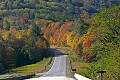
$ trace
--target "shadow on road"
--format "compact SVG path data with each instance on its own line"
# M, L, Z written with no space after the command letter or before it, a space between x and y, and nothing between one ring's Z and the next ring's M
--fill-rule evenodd
M68 55L66 54L65 53L61 51L56 49L50 48L50 49L55 55L55 57L58 57L62 55Z

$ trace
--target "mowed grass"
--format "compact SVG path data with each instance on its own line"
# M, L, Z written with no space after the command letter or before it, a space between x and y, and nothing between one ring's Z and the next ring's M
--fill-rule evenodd
M88 68L90 68L90 63L82 62L74 62L72 63L73 65L72 64L73 68L77 69L76 70L76 74L77 73L83 76L88 77L90 77L86 75L90 75L88 71Z
M34 64L27 65L20 67L9 70L5 71L6 74L10 74L14 76L15 75L19 76L20 75L29 75L42 72L45 70L45 66L47 65L50 60L50 58L44 58L43 60Z

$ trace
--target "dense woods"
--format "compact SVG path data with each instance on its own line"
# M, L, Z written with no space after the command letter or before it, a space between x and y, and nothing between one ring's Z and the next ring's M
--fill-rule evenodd
M119 80L120 78L119 64L120 62L120 51L119 46L120 36L119 38L120 33L119 28L120 30L120 7L119 5L120 1L118 0L63 0L0 0L0 73L1 73L6 70L11 68L25 65L38 62L39 61L46 57L48 57L52 54L49 53L48 49L50 45L61 46L71 47L71 51L76 52L74 53L78 56L78 60L81 62L85 62L90 63L90 68L85 72L83 72L84 75L91 78L97 70L106 70L107 72L105 75L105 80Z
M9 16L13 17L16 20L21 17L29 19L34 19L36 18L41 19L41 18L43 19L55 21L69 21L74 20L75 17L79 18L80 14L85 13L83 12L88 12L89 14L89 16L91 16L95 13L100 11L106 8L110 7L114 5L118 5L119 1L120 0L98 0L100 1L96 0L1 0L0 3L0 17L5 18L3 17Z
M49 46L48 42L44 39L40 33L40 31L38 27L37 26L33 26L31 25L27 31L25 30L19 30L13 29L13 28L8 31L6 30L2 30L0 34L1 35L0 38L0 72L2 72L4 70L12 68L18 66L22 66L28 64L34 63L39 61L46 57L49 57L51 55L47 49Z

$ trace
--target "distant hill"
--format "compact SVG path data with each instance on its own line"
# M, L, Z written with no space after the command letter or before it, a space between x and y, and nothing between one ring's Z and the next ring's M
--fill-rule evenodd
M88 12L90 16L95 15L93 14L99 12L99 11L112 6L115 4L117 5L119 2L119 0L98 0L100 1L96 0L0 0L0 15L1 19L4 15L4 17L12 16L21 17L25 17L29 19L39 18L55 21L61 21L59 20L67 21L74 20L74 19L79 17L83 12Z

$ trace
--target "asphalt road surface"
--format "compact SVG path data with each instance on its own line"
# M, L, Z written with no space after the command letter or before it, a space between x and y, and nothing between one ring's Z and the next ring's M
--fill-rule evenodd
M31 78L31 80L75 80L72 78L67 78L66 75L66 55L62 52L59 50L57 50L52 48L50 49L53 53L54 51L55 57L55 59L53 64L51 68L48 72L44 73L43 76L42 76L38 78ZM30 79L29 78L29 80L30 80Z

